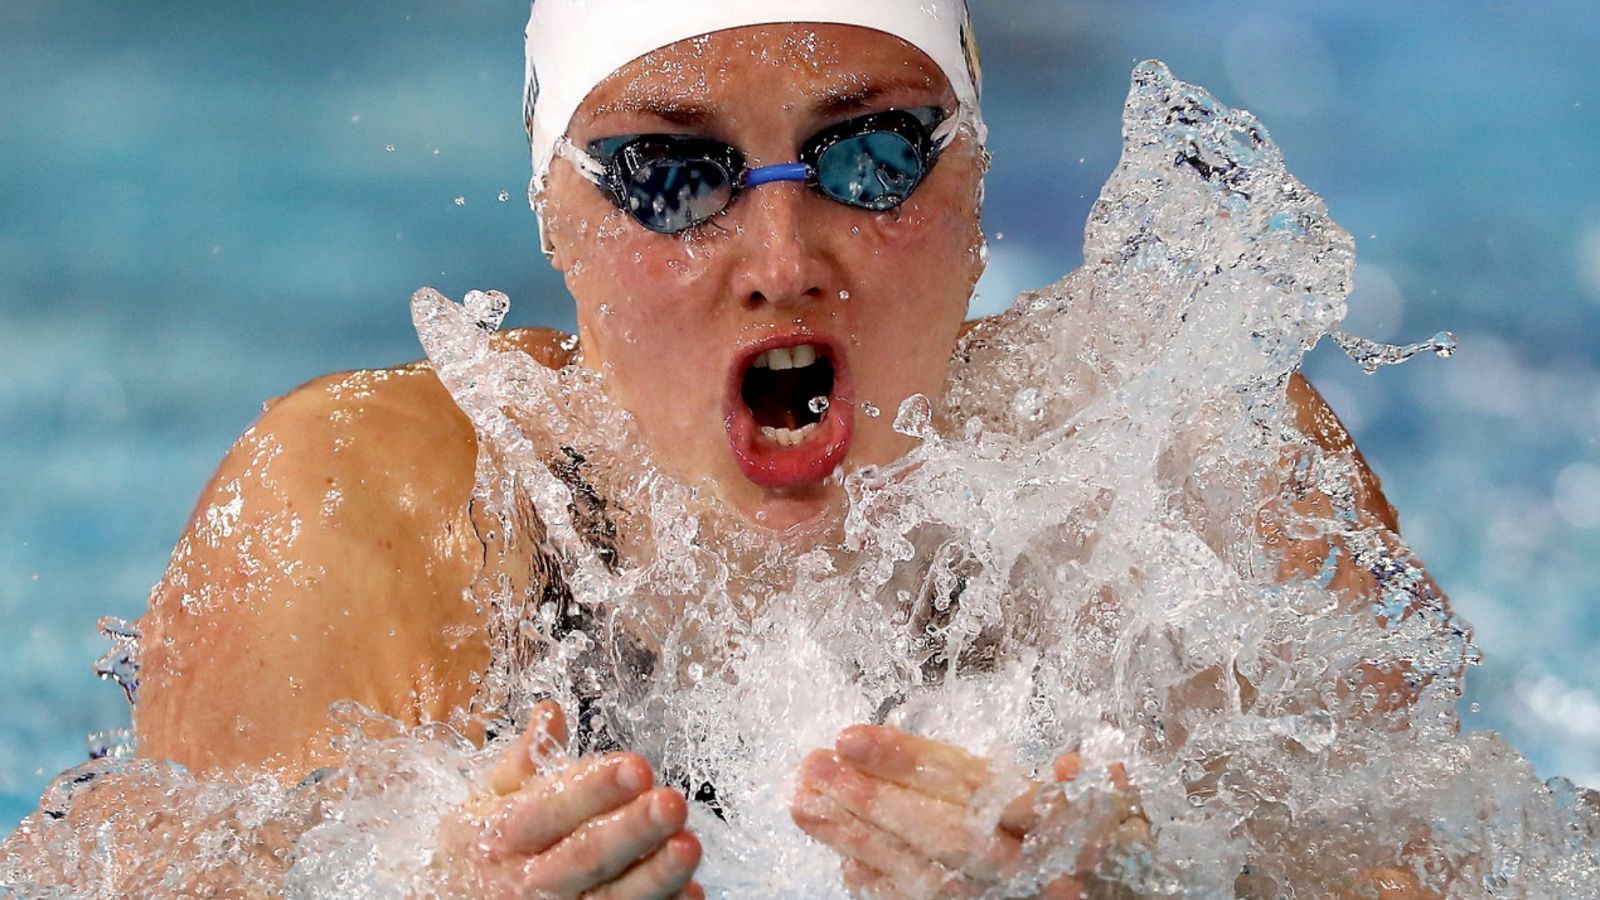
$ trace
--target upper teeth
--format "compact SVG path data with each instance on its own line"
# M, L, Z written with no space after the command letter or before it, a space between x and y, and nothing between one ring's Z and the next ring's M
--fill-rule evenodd
M815 345L804 344L796 346L772 349L758 356L753 363L754 367L770 368L774 370L783 370L808 367L816 362L818 354Z

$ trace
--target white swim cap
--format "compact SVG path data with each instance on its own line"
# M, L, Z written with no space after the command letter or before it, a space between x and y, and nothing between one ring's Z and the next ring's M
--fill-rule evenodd
M535 0L526 31L525 117L531 145L535 192L540 189L553 159L556 143L565 133L574 114L591 91L614 72L643 55L685 39L737 27L795 22L857 25L897 36L926 53L946 75L962 104L976 114L981 77L966 0Z

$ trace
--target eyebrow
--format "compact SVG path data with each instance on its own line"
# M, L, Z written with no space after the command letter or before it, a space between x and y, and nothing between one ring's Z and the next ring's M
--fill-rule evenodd
M602 115L623 114L647 115L678 127L701 129L718 119L721 114L717 106L686 99L646 95L626 95L617 101L605 106ZM900 78L859 85L834 86L825 90L822 97L812 104L812 113L819 118L833 118L852 113L868 111L883 96L906 90L925 89L931 87L924 79Z
M652 96L635 96L623 98L605 109L608 114L618 113L647 115L664 121L676 126L689 127L701 127L717 118L719 111L713 106L692 101Z
M932 88L925 79L897 78L867 84L836 87L828 89L822 99L813 105L813 111L820 117L829 118L868 110L883 96L901 91Z

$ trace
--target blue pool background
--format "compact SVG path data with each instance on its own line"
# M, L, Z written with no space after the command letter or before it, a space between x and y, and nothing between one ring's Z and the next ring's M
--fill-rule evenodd
M415 287L505 289L517 323L571 324L561 284L540 261L524 196L526 149L519 118L521 0L449 0L380 3L17 1L0 3L0 834L16 824L52 774L84 758L83 734L126 722L120 691L95 681L88 666L107 646L93 632L98 615L137 616L209 472L264 399L328 370L399 363L421 355L406 310ZM1454 361L1426 358L1370 378L1324 347L1308 371L1355 433L1402 514L1403 529L1476 630L1488 662L1471 674L1467 724L1505 731L1541 771L1600 786L1600 470L1600 70L1600 5L1588 0L1512 3L1465 0L1233 0L977 0L995 166L987 194L994 265L977 303L985 311L1076 266L1087 207L1117 158L1120 107L1131 65L1149 56L1263 118L1299 174L1358 237L1362 261L1350 328L1368 337L1417 340L1449 327L1463 339Z

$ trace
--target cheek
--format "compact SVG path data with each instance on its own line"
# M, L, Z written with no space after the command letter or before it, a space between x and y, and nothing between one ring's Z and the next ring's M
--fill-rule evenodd
M610 302L649 307L664 306L681 316L690 313L696 299L713 293L714 262L722 250L718 236L666 236L650 233L618 210L601 222L586 240L581 241L566 274L567 289L582 303L604 297Z
M871 272L883 287L898 287L897 294L915 294L923 310L943 310L952 303L963 311L985 263L977 202L978 182L962 164L964 160L948 159L905 205L890 213L859 215L855 229L858 248L854 254L866 272Z
M966 215L951 214L952 207L928 203L917 207L908 202L897 219L884 216L862 226L857 245L850 253L855 262L855 282L870 302L855 310L858 322L904 336L920 331L932 335L955 329L965 317L972 290L983 267L982 236L973 222Z

